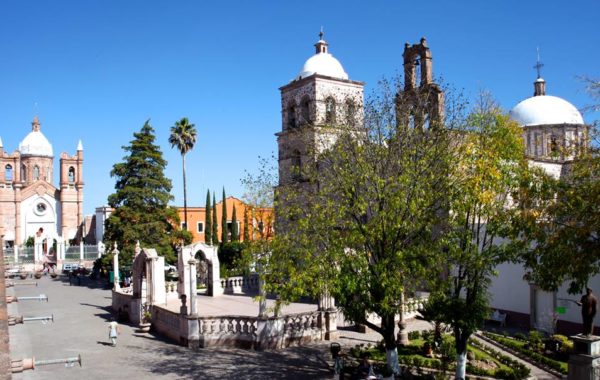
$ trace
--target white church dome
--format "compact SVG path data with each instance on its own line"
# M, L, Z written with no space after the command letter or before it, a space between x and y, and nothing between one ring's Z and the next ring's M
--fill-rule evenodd
M28 156L42 156L53 157L53 151L52 146L40 130L40 124L37 117L35 117L32 123L32 130L23 140L19 145L19 150L21 155Z
M540 95L531 97L522 101L513 108L509 114L511 118L522 126L546 125L559 124L584 124L582 116L575 106L565 100L558 97L546 95Z
M316 54L309 58L304 64L299 74L296 78L296 80L302 79L315 74L318 74L340 79L348 80L348 75L344 70L340 62L327 51L328 44L323 39L323 34L321 31L320 36L320 40L315 44L316 50Z

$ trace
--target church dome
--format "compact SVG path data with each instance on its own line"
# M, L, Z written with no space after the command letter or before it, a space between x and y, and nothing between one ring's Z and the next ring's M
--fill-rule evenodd
M563 124L584 124L582 116L575 106L561 98L553 96L545 95L545 82L540 77L535 83L535 95L518 103L509 113L511 118L522 126L548 125Z
M317 74L332 77L334 78L348 80L348 75L344 70L340 62L327 51L328 44L323 39L323 33L321 32L319 41L315 44L316 50L316 54L309 58L304 64L299 74L296 78L296 80L302 79L312 75Z
M53 157L53 151L52 146L40 130L40 124L36 116L32 123L32 130L23 140L19 145L19 150L22 156L42 156Z

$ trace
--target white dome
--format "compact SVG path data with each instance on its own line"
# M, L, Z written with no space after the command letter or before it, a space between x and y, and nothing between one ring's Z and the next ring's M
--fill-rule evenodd
M559 97L543 95L539 95L523 100L512 109L509 114L511 118L522 126L546 125L561 124L584 124L582 116L575 106Z
M44 135L38 130L36 131L34 130L28 134L25 138L19 145L19 150L21 155L34 156L42 156L53 157L53 150L51 145Z
M296 79L303 79L316 73L318 74L346 80L348 79L348 75L344 70L340 62L329 53L317 53L308 59L305 63Z

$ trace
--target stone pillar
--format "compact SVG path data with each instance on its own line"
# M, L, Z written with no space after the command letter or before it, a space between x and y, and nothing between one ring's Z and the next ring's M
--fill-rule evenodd
M189 267L189 271L190 279L189 283L190 289L190 309L189 307L190 316L197 316L197 307L196 303L197 299L196 278L196 260L192 258L188 261Z
M18 263L19 251L19 247L16 245L13 246L14 252L14 262L16 266Z
M82 240L79 245L80 251L80 262L83 262L84 260L84 245Z
M600 373L600 336L593 336L576 335L569 338L574 341L574 354L571 353L568 364L568 380L593 380L597 379L596 373Z
M116 291L120 289L119 282L119 261L118 259L119 251L117 248L117 244L116 241L114 244L114 248L112 252L113 254L113 274L114 272L113 280L114 290Z
M397 340L399 344L404 345L409 345L408 333L406 329L406 325L404 320L405 306L405 295L402 291L400 298L400 302L399 319L398 324L399 332L398 330Z
M319 297L319 310L323 312L322 314L323 320L323 324L322 328L324 332L324 340L334 340L338 338L339 334L337 330L337 310L335 306L335 300L326 290L325 293Z

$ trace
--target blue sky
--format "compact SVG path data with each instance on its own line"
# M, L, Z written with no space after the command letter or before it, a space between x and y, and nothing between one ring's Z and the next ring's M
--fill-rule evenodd
M600 77L600 31L597 26L600 4L598 0L578 1L357 1L150 1L98 0L48 1L4 0L0 6L0 134L6 151L13 152L30 130L32 117L38 113L43 132L53 145L56 158L63 151L74 155L79 138L84 143L85 213L90 215L113 191L115 181L109 174L113 164L122 160L123 149L149 117L168 165L166 175L173 180L174 204L183 204L180 155L167 144L169 128L182 117L188 117L198 128L198 142L187 158L189 206L203 206L207 187L220 193L223 185L229 195L242 196L240 180L246 170L255 171L259 158L277 150L274 134L281 129L279 87L288 83L312 54L322 25L332 54L339 59L351 79L365 81L367 94L380 78L402 72L402 51L405 42L416 43L425 35L434 56L434 73L472 99L481 88L489 90L506 110L532 95L535 77L536 47L540 48L548 94L561 96L581 108L590 102L577 75ZM55 161L54 185L59 177ZM599 115L584 115L587 122Z

